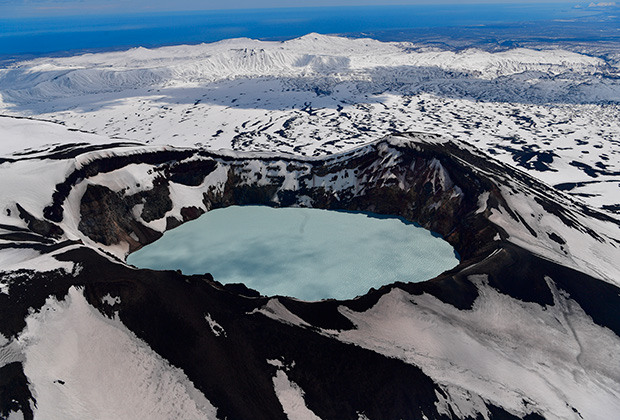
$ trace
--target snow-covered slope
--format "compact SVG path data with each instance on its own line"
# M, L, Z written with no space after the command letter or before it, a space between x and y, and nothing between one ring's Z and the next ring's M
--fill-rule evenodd
M495 402L520 417L532 410L532 406L547 419L608 419L620 410L620 393L614 384L620 377L618 354L620 340L607 329L596 326L577 303L557 289L549 277L549 285L554 294L554 304L548 307L514 300L489 287L485 276L471 276L478 284L480 294L471 311L460 311L427 293L417 297L396 288L382 297L372 309L362 313L342 307L340 312L356 325L355 329L336 333L325 331L328 335L416 365L443 386L445 394L438 405L443 413L456 413L456 418L471 417L493 418L485 408L485 401ZM511 378L508 386L506 377Z
M278 153L219 151L151 145L86 143L83 133L66 131L67 144L24 155L8 154L0 163L1 175L12 182L0 186L0 415L42 419L96 417L133 418L149 411L152 418L183 417L245 419L319 418L323 419L398 418L455 419L605 419L619 410L620 298L620 221L588 207L460 141L442 136L414 133L394 135L352 150L321 157L299 157ZM162 233L213 208L234 204L294 205L368 211L402 216L442 234L463 257L460 266L427 282L391 284L349 301L302 302L286 297L264 297L240 286L223 286L211 277L135 269L122 262L127 253L157 239ZM14 123L40 125L37 121L18 120Z
M617 62L562 50L448 51L363 39L355 40L311 34L285 43L237 39L212 44L39 59L0 69L0 112L17 116L0 119L0 418L51 419L79 418L378 419L610 419L620 410L620 222L613 211L620 209L619 86ZM394 283L348 301L303 302L285 297L266 297L241 286L224 286L210 276L140 270L123 263L127 254L211 209L236 204L318 207L398 215L443 235L463 258L458 267L424 283ZM566 192L613 213L601 212L569 196Z
M171 220L186 221L181 209L192 208L200 214L218 205L204 198L228 189L233 175L237 186L267 187L280 177L283 183L267 197L269 201L279 205L315 206L319 199L308 192L318 187L337 197L340 204L347 197L355 198L367 194L370 186L396 184L400 190L408 191L411 182L420 183L420 179L407 180L405 174L392 170L403 165L408 152L427 149L457 156L464 152L469 159L487 160L488 156L465 143L438 136L419 133L392 136L364 147L322 158L251 152L215 151L122 143L99 144L103 138L77 132L64 132L67 139L82 142L55 148L46 146L23 155L9 154L0 169L4 182L0 191L5 200L4 210L0 215L0 224L26 230L33 224L23 214L57 223L58 240L80 241L95 247L100 247L122 259L132 250L155 239L170 227ZM620 286L620 271L617 266L618 234L617 218L603 217L554 190L537 184L531 179L502 165L478 162L465 165L466 170L493 179L494 186L479 187L475 194L476 214L482 214L505 233L501 237L540 255ZM131 217L153 233L146 234L129 227L128 238L118 241L93 240L93 230L106 230L108 226L85 228L85 211L92 211L96 215L106 209L84 207L85 192L95 186L135 200L124 217ZM425 161L425 178L431 183L433 193L449 191L447 202L427 204L432 211L455 200L463 200L466 193L459 187L461 174L451 176L439 157ZM318 161L337 166L337 162L358 158L370 159L374 152L379 154L366 171L358 173L359 168L342 168L324 173L315 169ZM170 202L154 217L147 201L154 194L165 194ZM206 172L190 182L175 180L189 175L174 175L175 171L184 171L194 166ZM5 118L5 122L13 121L19 128L24 123L33 125L32 135L37 139L40 122ZM423 220L428 227L441 232L436 226L441 220L434 213ZM295 159L298 163L294 170L277 159ZM169 159L179 160L177 165L164 164ZM547 200L552 200L559 209L553 209ZM420 214L408 216L420 222ZM291 194L298 196L291 202ZM16 130L5 130L10 135Z
M425 48L408 43L383 43L369 39L350 39L311 34L285 42L264 42L240 38L211 44L153 49L137 48L122 52L91 54L61 58L41 58L0 69L1 110L5 113L62 121L70 126L107 135L151 143L284 152L306 155L322 155L346 150L395 131L424 131L449 135L467 141L507 162L600 208L616 209L620 176L618 141L620 130L618 67L613 61L567 51L516 49L494 53L473 49L456 52Z
M51 297L40 310L27 318L27 327L17 340L24 357L24 371L32 386L32 391L37 403L34 413L37 419L82 419L86 418L117 419L136 419L140 418L159 419L183 418L188 419L216 419L216 410L193 385L182 371L174 368L146 344L140 340L118 320L107 318L86 302L82 291L72 286L62 303ZM103 303L112 306L119 301L110 297Z

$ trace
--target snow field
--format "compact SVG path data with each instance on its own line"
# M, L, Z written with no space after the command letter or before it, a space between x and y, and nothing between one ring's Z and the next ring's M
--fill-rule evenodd
M450 135L473 144L553 185L570 182L586 184L571 187L574 196L598 207L619 205L616 193L620 187L619 141L620 133L619 84L617 63L597 57L558 49L548 50L518 49L494 53L473 49L456 52L421 47L408 43L384 43L368 39L349 39L312 34L283 43L239 39L192 46L180 46L54 58L41 58L0 69L1 109L10 114L61 121L75 128L142 142L254 151L273 151L316 156L349 149L396 131L424 131Z
M191 419L216 419L216 409L193 385L181 370L172 366L140 340L118 320L106 318L86 302L81 290L72 286L66 299L59 302L49 297L45 306L27 318L27 327L19 337L18 342L25 357L24 370L30 382L37 405L34 409L36 418L45 419L135 419L139 418L160 419L180 418Z

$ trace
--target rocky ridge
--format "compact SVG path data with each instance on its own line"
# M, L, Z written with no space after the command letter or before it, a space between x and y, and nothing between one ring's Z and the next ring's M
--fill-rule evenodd
M618 133L619 68L614 52L602 53L596 45L570 52L560 46L490 52L475 48L452 50L406 42L394 43L311 34L281 43L242 39L190 46L178 46L153 49L135 48L127 51L56 58L46 57L15 63L0 70L0 109L7 114L62 122L68 126L122 139L156 144L250 151L270 151L317 157L346 151L395 132L420 131L443 134L473 144L507 164L517 167L593 206L612 212L620 208L616 198L619 184Z
M301 413L308 418L494 418L579 418L594 419L619 408L617 357L620 347L620 277L615 262L619 254L619 221L586 206L463 143L436 135L409 133L389 137L347 152L321 158L299 157L269 153L212 152L199 149L121 144L107 146L69 145L49 154L14 157L0 164L6 174L27 174L31 160L49 170L48 192L34 200L26 191L14 192L1 217L0 256L4 257L0 298L0 368L2 372L0 414L20 411L27 419L48 412L50 395L56 395L55 405L72 396L92 404L70 367L55 373L53 386L33 373L32 364L43 356L32 354L43 338L27 338L38 321L52 330L43 313L71 314L79 308L94 307L87 317L113 323L122 336L144 343L173 368L180 368L195 389L187 394L207 418L293 418ZM461 254L461 265L428 282L391 284L349 301L302 302L286 297L266 297L240 286L222 285L209 275L195 276L131 268L123 262L126 254L157 239L163 232L217 207L251 204L354 210L402 216L442 235ZM57 366L59 354L51 351L48 362Z

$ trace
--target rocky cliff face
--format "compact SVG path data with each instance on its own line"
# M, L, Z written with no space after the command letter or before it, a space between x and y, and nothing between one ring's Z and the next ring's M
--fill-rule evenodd
M469 166L457 163L451 155L457 152L471 159L476 157L452 143L420 143L385 140L352 152L327 159L295 159L290 157L247 155L220 155L198 151L190 158L166 151L148 153L153 166L144 190L129 193L124 189L113 190L103 185L90 183L89 178L75 177L82 183L89 183L80 199L79 231L95 242L105 246L127 242L131 250L157 239L157 234L147 234L154 222L166 219L166 225L175 226L211 209L232 205L259 204L273 206L309 206L319 208L364 211L401 216L443 235L465 256L475 255L501 231L498 227L485 222L491 209L478 212L479 198L486 191L492 203L505 202L489 177L473 173ZM113 178L129 166L139 163L144 157L136 154L131 160L124 157L107 157L109 161L120 160L122 164L107 163L115 170L93 172L93 176ZM193 206L182 206L173 212L172 191L182 190ZM49 209L62 209L66 197L58 195ZM84 172L101 165L98 160L78 170ZM433 136L419 135L414 137L433 140ZM476 246L464 238L477 240Z
M217 418L425 419L602 418L599 414L619 411L620 355L620 276L616 264L620 237L618 221L574 202L554 190L464 144L431 135L412 133L380 140L349 152L318 159L266 154L217 153L191 149L151 148L123 145L107 150L89 150L65 158L73 164L56 186L51 200L13 226L1 226L12 233L1 249L28 250L50 258L58 267L48 270L33 268L2 271L5 293L0 293L0 331L7 341L0 349L1 386L0 415L20 410L26 419L36 415L51 392L30 374L29 345L23 338L29 321L43 307L67 312L82 294L88 303L181 371L214 408ZM301 302L287 297L264 297L242 287L221 285L211 276L184 276L179 273L135 269L123 263L126 254L159 238L163 232L213 209L234 205L256 204L352 210L397 215L441 234L463 258L458 267L424 283L387 285L350 301ZM75 382L60 378L65 396L88 399ZM57 308L49 296L68 305Z

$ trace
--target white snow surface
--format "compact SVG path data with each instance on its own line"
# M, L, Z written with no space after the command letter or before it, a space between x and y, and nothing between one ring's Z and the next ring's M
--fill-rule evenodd
M617 68L599 58L558 50L540 51L521 49L495 53L473 50L455 52L417 48L412 44L347 39L313 34L283 43L239 39L195 46L182 46L31 60L0 70L0 113L47 119L66 124L1 117L0 122L0 157L14 159L27 151L32 160L0 161L0 224L26 228L16 209L16 202L39 219L56 186L73 170L102 155L141 153L171 145L258 152L255 156L274 156L278 153L317 156L346 151L396 130L445 134L476 146L550 184L579 183L568 192L594 206L620 204L620 87ZM417 365L444 389L437 409L464 417L488 416L484 403L494 403L517 415L535 411L550 419L608 419L620 409L620 337L594 323L575 302L548 283L554 292L555 306L546 307L514 300L487 286L485 277L476 277L481 293L472 310L461 311L427 294L416 297L396 288L381 298L375 306L362 314L343 307L339 310L358 327L348 331L321 331L326 335ZM44 307L27 318L28 327L15 342L0 337L0 365L22 360L37 401L36 416L44 419L101 418L216 418L216 410L180 370L171 366L117 320L106 318L89 305L79 289L73 287L64 302L50 298ZM515 182L500 193L537 234L536 238L502 208L491 213L490 220L506 230L509 240L547 258L619 285L617 225L574 215L578 228L568 228L558 217L546 211ZM133 165L77 184L64 205L63 239L82 239L87 246L100 247L78 231L80 197L90 181L132 194L153 184L147 165ZM74 270L72 266L34 251L7 249L0 252L1 269ZM212 186L220 189L229 173L221 165L198 188L170 184L174 209L165 216L179 217L182 206L201 206L202 193ZM303 402L303 392L278 365L274 388L289 418L316 418ZM119 141L112 136L155 145L93 152L73 159L53 160L43 158L54 146L72 143L103 144ZM274 298L255 313L305 328L311 327ZM335 191L349 186L345 171L334 181L316 179ZM105 249L123 258L128 250L126 243ZM268 169L255 162L246 167L262 174ZM9 293L10 278L3 277L0 293ZM552 232L567 242L563 245L547 240ZM205 321L216 333L218 324L206 313ZM490 211L483 194L477 211ZM148 225L162 232L164 225L156 220ZM437 183L459 182L437 176ZM587 228L599 234L601 240L593 239ZM221 151L222 155L237 157L237 152ZM296 189L292 177L286 188ZM96 133L72 131L67 126Z
M542 256L595 276L616 285L620 285L620 266L616 263L619 257L619 232L617 226L610 222L599 221L580 215L578 210L570 213L570 217L578 222L581 227L569 228L557 217L543 209L533 196L527 196L525 187L516 180L505 178L506 187L501 192L512 210L517 212L537 234L532 235L521 221L516 220L502 208L489 214L491 221L506 230L510 241L533 251ZM0 162L0 175L5 182L0 183L0 223L26 229L26 222L20 218L16 203L36 217L43 218L43 209L51 203L56 184L60 183L73 171L94 160L109 156L129 155L167 150L167 146L145 145L118 147L84 153L70 159L46 159L42 156L14 161ZM77 183L72 189L64 205L64 217L60 225L65 233L62 239L79 240L95 248L102 248L124 259L129 251L129 245L125 242L106 247L91 240L78 229L81 197L89 184L102 185L120 193L131 194L150 189L157 174L149 164L132 164L117 170L100 174ZM167 216L182 219L180 211L184 207L194 207L208 211L203 202L203 194L213 188L217 190L222 188L230 170L226 164L220 164L197 187L171 183L169 187L173 208L162 218L144 224L162 233L165 229ZM309 171L309 163L302 163L296 171L288 172L284 164L269 164L259 160L245 160L240 176L249 183L256 183L256 174L262 174L260 182L266 182L268 175L285 176L284 189L298 189L298 177ZM60 263L50 256L39 256L37 252L8 249L0 252L0 259L6 268L29 268L50 270L56 268L73 269L68 263ZM401 156L392 146L402 146L406 144L429 143L441 144L446 138L421 133L408 137L390 136L387 143L380 144L381 152L385 156L382 165L389 166ZM355 175L344 169L335 177L312 177L312 185L322 186L336 194L341 190L352 187L354 193L359 193L363 187L353 182ZM454 188L454 194L461 194L442 166L436 162L435 167L434 187ZM283 154L275 152L243 152L221 151L222 157L265 157L275 160ZM12 120L24 128L29 124L35 127L30 141L41 145L45 133L36 131L39 123L35 121L0 118L5 123ZM78 143L84 133L66 131L66 143ZM575 205L557 193L555 199L564 203L567 209L573 209ZM565 240L564 246L547 238L552 233ZM332 157L337 160L350 157L347 152L339 152ZM460 141L461 146L485 158L482 153ZM488 211L484 194L478 212ZM133 210L139 221L141 208L139 204ZM313 161L318 157L300 156L301 160ZM386 181L395 176L388 171L383 175ZM599 234L598 240L591 236L587 230ZM16 143L22 141L20 136L11 139ZM367 148L362 148L354 153L363 154Z
M79 129L142 142L255 151L275 151L306 155L322 155L346 150L395 131L421 131L447 134L472 143L503 161L526 170L549 184L580 183L571 187L571 193L597 207L620 204L620 144L619 69L614 61L559 49L539 50L521 48L492 53L472 48L457 52L419 47L410 43L385 43L369 39L352 39L311 34L281 43L236 39L207 44L150 49L136 48L124 51L22 61L0 70L0 112L12 115L42 118L61 122Z
M121 303L121 301L120 296L113 297L108 293L102 298L102 302L107 304L108 305L113 306Z
M54 258L53 254L44 254L32 249L7 248L0 250L0 274L4 275L0 283L0 293L4 293L8 294L8 286L3 282L7 279L11 277L5 274L17 269L35 270L42 272L51 271L59 269L64 270L67 274L73 271L75 264L69 261L60 261Z
M304 392L296 383L291 381L285 371L279 368L273 379L275 393L283 408L284 412L287 416L289 420L321 420L306 405L304 399Z
M205 319L211 330L215 336L220 337L220 336L225 337L227 336L226 332L222 326L213 319L209 313L205 314Z
M520 215L536 235L532 235L522 221L517 221L506 213L505 209L493 210L489 219L493 223L501 227L510 235L508 240L543 257L606 281L620 287L620 267L617 262L620 257L620 244L618 240L620 236L618 225L608 221L597 220L577 213L569 213L569 217L581 225L571 229L557 216L548 212L528 194L514 190L509 187L502 187L503 196L507 201L511 210ZM563 241L564 245L549 239L552 234L558 235ZM566 209L571 209L570 202L564 202ZM597 237L592 236L588 229L596 233Z
M32 214L41 215L45 207L51 203L55 186L66 178L74 168L71 160L45 160L34 159L12 162L0 162L0 196L2 200L0 204L0 224L5 224L26 227L25 222L20 218L16 203L20 204L25 210Z
M438 409L446 412L449 405L459 418L474 417L479 413L488 418L485 402L498 405L519 416L535 411L548 419L601 420L610 418L610 413L620 413L620 339L612 331L594 324L577 303L556 289L552 279L546 279L554 294L555 304L549 307L519 301L502 294L487 286L485 276L470 277L480 286L480 295L471 310L462 311L427 294L415 296L396 288L382 297L373 308L360 313L341 306L340 312L356 325L356 329L343 331L325 330L324 334L416 365L441 386L448 398L441 397ZM290 323L292 318L286 317L285 322Z
M254 310L247 314L261 314L269 318L292 325L308 327L312 327L307 322L291 312L281 303L277 297L268 300L268 302L262 307Z
M196 419L216 419L216 409L193 385L181 370L172 366L132 333L118 320L108 319L88 304L81 290L72 286L67 297L60 302L50 297L42 308L27 318L27 327L19 337L18 342L25 357L24 370L37 403L33 408L37 419L83 419L87 418L108 419L137 419L142 418L167 420L173 418Z
M16 154L22 154L27 151L29 157L41 156L48 152L56 146L72 143L93 144L107 144L112 141L108 135L97 135L90 133L78 131L69 128L57 123L30 119L20 119L12 118L0 115L0 157L8 157Z
M595 276L616 285L620 285L619 246L619 232L617 225L583 216L563 194L556 194L555 199L565 204L571 218L578 222L578 228L569 228L556 216L543 209L534 196L526 194L527 189L519 182L499 174L490 175L503 178L507 186L501 192L512 211L516 211L537 234L532 235L522 222L515 219L502 208L491 213L490 220L508 232L510 241L552 260ZM51 203L54 190L70 173L90 162L105 157L155 152L171 149L167 146L149 145L140 146L136 145L87 152L70 159L47 159L41 156L13 161L0 162L0 176L5 182L0 183L0 223L26 229L26 223L19 215L17 203L36 217L42 219L44 208ZM150 189L157 174L149 164L132 164L117 170L100 174L76 183L64 204L64 217L60 225L65 233L62 239L79 240L95 248L102 248L124 259L129 251L129 245L124 242L106 247L91 240L78 229L81 197L89 184L102 185L120 193L131 194ZM229 167L222 163L197 187L171 183L169 189L173 207L163 218L144 224L162 233L165 229L167 216L182 219L180 211L184 207L194 207L208 211L203 202L203 194L213 188L220 190L228 176ZM284 189L298 189L298 177L310 171L309 163L302 163L296 171L288 172L285 164L269 164L263 161L251 159L245 161L240 176L249 183L256 183L256 174L262 174L260 182L266 182L268 175L285 176ZM62 268L69 272L73 269L69 263L60 263L50 256L40 255L33 251L8 249L0 252L0 259L6 269L29 268L47 270ZM441 144L447 138L422 133L407 137L392 136L379 146L384 157L382 164L387 167L400 158L399 152L391 147L408 144L415 148L416 143L430 143ZM322 186L336 194L341 190L352 187L354 193L359 193L362 187L354 182L355 175L344 169L335 177L312 177L312 185ZM20 143L28 125L35 127L28 141L35 144L43 144L44 132L38 131L39 121L0 118L8 127L10 120L22 127L20 133L11 138L13 143ZM440 164L435 162L433 185L445 189L454 188L454 195L462 194ZM245 152L221 151L222 157L265 157L276 160L283 152ZM64 131L67 143L79 143L83 138L83 132ZM484 158L475 148L457 140L457 144ZM565 241L564 246L547 238L553 233ZM340 151L332 157L337 160L350 157L349 153ZM488 211L484 194L478 212ZM139 221L141 209L139 204L133 210ZM319 157L300 156L301 160L313 161ZM395 175L388 171L383 175L386 181ZM353 153L364 154L367 148L363 148ZM593 238L589 231L598 234L599 238ZM200 159L196 155L188 160Z
M0 333L0 368L11 363L24 361L24 357L18 344L15 340L9 340Z

